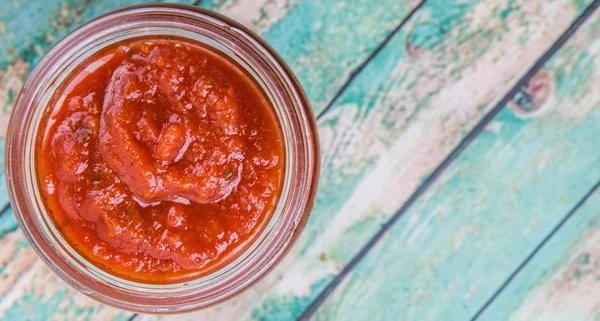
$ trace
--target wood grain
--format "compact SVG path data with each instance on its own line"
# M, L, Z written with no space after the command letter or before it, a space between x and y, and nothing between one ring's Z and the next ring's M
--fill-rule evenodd
M216 3L213 8L240 19L262 34L289 59L300 76L307 75L302 82L321 81L327 88L330 100L350 72L352 67L361 63L418 2L414 1L390 1L387 7L394 11L371 10L367 1L342 2L349 7L343 13L349 15L345 20L342 13L323 20L306 20L304 16L323 19L333 8L331 4L321 4L317 1L288 2L282 8L270 1L244 1L241 11L235 2ZM25 9L24 3L14 2L7 14L0 19L6 19L3 25L5 51L0 46L0 53L11 51L12 55L0 55L6 64L0 66L0 98L5 113L10 110L13 100L29 71L51 44L78 25L101 13L129 4L124 1L97 1L93 2L73 1L66 3L57 1ZM74 300L87 303L86 311L79 316L92 315L102 305L86 301L81 294L75 294L40 262L28 259L34 257L32 248L27 247L22 251L16 252L0 271L0 278L17 279L22 275L47 276L52 280L45 289L44 297L39 297L40 292L32 292L33 278L27 278L22 282L6 282L7 286L0 291L0 318L4 315L14 316L27 310L41 310L40 318L49 317L52 311L51 307L57 302L65 304ZM20 232L10 230L11 234L0 234L0 242L9 242L6 246L26 243ZM0 205L8 202L3 171L0 180ZM73 311L57 309L53 319L71 319ZM335 47L319 48L330 36L339 39ZM6 220L14 220L10 211L1 217ZM318 74L326 70L329 80L324 80ZM360 28L348 28L347 23L357 24ZM20 29L16 27L19 23L28 27ZM9 20L18 15L20 21Z
M305 234L286 261L265 280L238 298L214 309L176 318L181 320L220 319L290 320L301 313L320 291L378 229L489 109L491 105L558 36L574 18L590 1L573 0L541 1L450 1L432 0L394 36L382 51L357 76L331 109L320 121L324 155L323 160L324 172L318 203ZM383 11L366 1L346 2L346 7L315 1L253 1L249 3L242 1L204 1L202 5L211 5L251 26L262 35L289 61L306 88L317 111L323 110L360 64L404 17L394 11L406 12L415 2L390 1ZM68 288L37 261L27 264L27 257L34 257L29 247L12 255L5 268L19 275L29 275L23 283L16 282L7 293L0 290L0 316L16 316L39 309L39 319L48 318L56 306L76 306L88 312L75 313L70 309L58 309L53 319L87 318L96 314L120 318L118 313L87 301L79 294L71 294ZM9 64L0 88L19 87L18 79L23 79L31 64L24 60L24 64ZM25 243L17 230L8 232L0 241L7 250ZM35 290L33 280L44 280L43 292Z
M250 27L265 38L288 62L301 80L317 112L323 109L347 79L355 67L365 60L368 56L420 1L418 0L398 1L386 0L374 8L368 0L341 1L336 2L312 0L301 1L297 0L278 1L262 0L245 1L205 1L201 3L203 7L223 13ZM53 0L42 2L12 1L5 0L8 9L0 13L0 137L5 134L8 113L12 108L12 103L32 67L53 44L77 26L98 15L128 5L153 1L147 0ZM177 0L167 1L192 4L194 0Z
M333 1L311 0L285 0L281 1L265 0L239 1L228 1L202 2L200 6L218 11L237 20L261 35L284 59L293 70L303 86L317 115L328 105L352 74L422 0L379 0L376 5L370 0Z
M600 192L596 191L568 220L508 285L478 320L578 320L585 321L598 320L600 314L598 294L600 283L599 260L600 228ZM588 44L581 44L586 50L570 53L573 57L563 57L564 61L572 61L560 68L556 78L561 83L557 87L563 95L574 97L574 106L583 114L589 106L595 107L593 112L597 113L600 103L597 94L590 95L591 91L596 90L600 79L600 74L597 69L600 64L600 22L597 18L593 27L596 31L595 41ZM596 101L592 106L587 100Z
M477 320L507 320L511 321L522 320L552 321L567 320L590 321L597 320L600 315L598 294L600 290L599 252L600 236L600 194L597 190L584 204L542 248L514 279L483 313Z
M39 259L18 228L13 213L10 211L0 216L0 303L0 319L7 320L99 320L127 320L131 313L104 306L69 287L61 280ZM8 114L12 108L13 101L31 69L54 43L76 27L94 17L120 7L152 1L136 0L72 0L24 1L0 0L0 23L0 136L4 136ZM0 180L0 207L5 207L8 203L4 169L2 165ZM0 151L2 163L4 159L4 141L2 138ZM192 0L181 0L176 2L192 4Z
M0 286L1 299L0 304L0 313L2 320L124 320L128 320L131 313L103 305L69 287L50 270L39 258L27 242L17 224L11 212L0 217L0 231L4 235L0 241L0 263L0 271L2 271Z
M52 0L37 1L15 0L0 0L0 23L0 137L4 137L9 114L12 109L14 100L31 70L50 47L76 27L89 20L106 12L130 5L152 2L165 2L158 0ZM169 2L174 2L191 4L194 0L175 0Z
M571 1L517 1L510 3L503 1L430 1L423 7L354 80L332 108L319 121L322 149L322 176L316 207L300 240L279 267L260 283L225 305L186 316L178 316L177 320L216 319L291 320L298 316L358 251L379 229L489 109L493 104L559 36L583 9Z
M503 283L569 212L600 180L600 140L600 92L596 91L600 83L600 11L597 11L588 21L533 79L469 146L430 189L410 208L313 315L313 320L470 320ZM582 313L544 314L555 317L547 320L579 320L578 316L593 312L592 305L598 302L591 297L569 309L560 288L555 287L543 293L552 296L553 301L542 303L543 297L536 297L537 305L524 302L522 311L516 312L513 320L540 320L535 313L543 304L556 305L556 311L588 307ZM489 320L504 320L516 307L505 304L489 315Z

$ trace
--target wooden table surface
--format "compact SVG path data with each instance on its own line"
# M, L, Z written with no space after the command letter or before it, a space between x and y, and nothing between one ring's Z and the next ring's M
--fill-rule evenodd
M254 29L282 55L298 76L311 101L318 120L322 150L322 175L315 209L301 238L283 262L263 280L241 295L214 308L180 316L160 317L139 315L99 304L67 286L37 257L19 229L7 199L5 179L0 182L0 320L282 320L503 320L600 320L600 62L600 0L204 0L193 4L223 13ZM104 12L144 0L0 0L0 128L4 127L14 99L30 71L52 44L77 26Z

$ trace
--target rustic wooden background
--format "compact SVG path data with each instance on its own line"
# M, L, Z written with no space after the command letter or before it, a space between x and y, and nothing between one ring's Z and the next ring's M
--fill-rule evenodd
M45 266L25 240L8 203L4 178L0 184L0 320L234 320L279 321L298 320L512 320L600 320L600 155L600 19L599 0L245 0L183 1L224 13L257 31L282 55L299 77L317 114L322 146L322 176L316 206L303 236L283 262L261 282L237 298L210 309L186 315L166 317L143 316L101 305L68 287ZM4 127L14 99L31 69L52 44L76 27L99 14L144 0L0 0L0 129Z

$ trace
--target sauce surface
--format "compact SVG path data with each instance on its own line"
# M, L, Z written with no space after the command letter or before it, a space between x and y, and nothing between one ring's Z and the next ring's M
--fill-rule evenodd
M38 182L46 209L65 238L81 255L98 266L126 278L154 282L165 282L197 276L227 263L248 245L272 215L279 199L284 172L284 150L280 128L268 97L245 71L230 59L210 49L179 39L136 39L116 44L91 57L62 84L43 118L36 145L36 159Z

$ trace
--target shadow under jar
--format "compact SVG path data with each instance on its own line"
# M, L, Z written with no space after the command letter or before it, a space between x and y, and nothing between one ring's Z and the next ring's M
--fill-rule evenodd
M72 287L106 304L146 313L177 313L206 307L235 295L266 274L288 251L303 228L314 203L319 172L319 149L315 120L309 104L296 78L278 55L256 35L231 19L193 7L174 5L153 5L126 8L97 18L68 35L49 51L30 75L16 102L10 121L6 146L6 170L11 204L29 242L48 265Z

